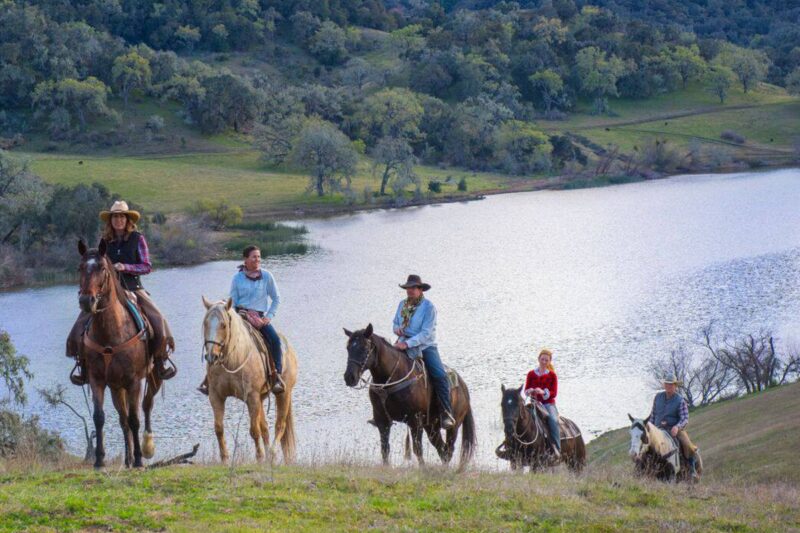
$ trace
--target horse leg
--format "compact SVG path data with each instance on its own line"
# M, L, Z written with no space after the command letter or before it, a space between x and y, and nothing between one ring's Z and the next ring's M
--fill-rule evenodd
M275 433L272 448L274 454L278 443L280 443L284 459L287 463L292 462L294 458L294 441L293 420L291 390L287 389L284 393L276 396L276 410Z
M147 374L146 383L146 387L142 407L144 413L145 429L142 446L142 456L148 459L153 457L155 449L151 424L151 412L154 405L154 398L161 386L161 381L156 377L154 371Z
M139 408L141 400L141 380L135 380L132 386L128 391L127 397L128 417L128 425L133 444L133 466L137 468L143 466L142 459L142 451L139 436L140 423Z
M261 463L264 459L264 447L262 444L262 431L261 420L263 417L263 405L261 401L260 391L256 391L249 394L246 401L250 420L250 435L254 442L256 453L256 459Z
M441 435L441 432L429 426L425 428L425 430L431 443L435 448L443 463L447 464L452 456L452 449L448 457L447 450L447 445Z
M224 432L225 399L219 397L212 388L210 391L209 398L212 408L214 417L214 426L215 432L218 442L221 462L225 463L229 460L229 456L225 441Z
M380 434L381 448L382 461L385 466L390 464L389 458L390 448L389 440L391 427L391 424L386 424L382 425L379 425L378 428Z
M103 407L105 387L93 382L91 385L93 402L93 419L95 427L96 444L95 453L95 459L94 468L101 468L105 466L105 460L104 437L103 430L105 419L105 415Z
M125 445L124 458L124 463L126 467L132 466L133 460L133 445L129 423L127 400L123 389L112 390L112 397L113 403L118 413L120 426L122 430Z
M411 425L411 432L413 448L413 451L417 459L420 466L424 466L425 462L424 461L422 445L422 439L423 429L421 424Z

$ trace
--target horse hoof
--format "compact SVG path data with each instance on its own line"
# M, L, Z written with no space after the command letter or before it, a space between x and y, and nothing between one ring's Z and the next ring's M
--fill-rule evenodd
M153 434L149 432L145 432L142 447L142 456L147 459L151 459L154 455L155 450L154 439Z

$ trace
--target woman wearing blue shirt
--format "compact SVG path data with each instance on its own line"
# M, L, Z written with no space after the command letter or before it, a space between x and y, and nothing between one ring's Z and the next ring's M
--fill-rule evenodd
M274 361L277 374L272 390L276 394L284 393L285 387L281 374L282 370L282 348L280 338L272 322L277 312L280 302L280 295L274 279L271 273L261 267L261 253L258 247L251 245L243 250L243 264L239 268L239 272L234 275L230 290L230 297L236 310L242 314L252 326L259 330L268 345ZM207 395L207 380L198 389Z
M424 298L424 292L430 289L430 285L422 282L419 275L409 275L406 283L399 286L406 290L407 298L401 301L397 309L393 324L394 333L399 337L394 346L398 349L406 350L410 357L418 357L421 353L438 399L442 408L441 427L446 430L452 428L455 424L451 407L449 382L438 352L436 341L436 309L432 302Z

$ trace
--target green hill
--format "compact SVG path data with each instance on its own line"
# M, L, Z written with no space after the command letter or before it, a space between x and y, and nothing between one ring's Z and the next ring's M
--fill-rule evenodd
M800 443L800 382L752 395L711 405L692 412L688 428L694 442L700 447L705 467L704 480L744 483L763 482L784 482L797 486L800 482L800 455L797 450ZM629 435L626 427L603 435L588 445L590 469L612 465L627 465L630 461L627 455L629 444ZM643 416L643 413L631 413L635 416Z

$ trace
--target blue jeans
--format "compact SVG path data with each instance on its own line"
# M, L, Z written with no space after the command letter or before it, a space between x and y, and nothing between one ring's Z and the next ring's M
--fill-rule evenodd
M559 416L558 411L554 402L549 404L543 404L543 406L547 411L549 415L548 420L548 424L553 443L560 453L561 448L560 437Z
M448 378L440 357L436 346L430 346L422 350L422 356L437 397L443 409L452 415L452 408L450 400L450 388Z
M259 330L266 342L267 342L275 364L276 370L279 374L282 373L282 348L280 338L274 326L270 323L263 327Z

